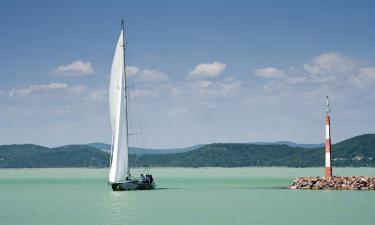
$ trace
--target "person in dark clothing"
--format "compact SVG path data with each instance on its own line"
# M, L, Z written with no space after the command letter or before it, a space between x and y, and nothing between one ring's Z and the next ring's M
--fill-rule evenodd
M150 183L153 183L153 178L151 174L149 175L148 176Z

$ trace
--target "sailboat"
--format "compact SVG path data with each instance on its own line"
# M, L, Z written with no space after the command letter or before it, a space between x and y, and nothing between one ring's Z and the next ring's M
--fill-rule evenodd
M128 93L125 58L125 44L124 23L122 19L121 26L121 31L117 43L111 70L109 94L109 100L110 116L112 131L112 141L110 171L108 185L109 183L114 191L137 190L150 190L155 188L155 183L151 174L141 174L139 178L136 178L131 175L129 165L129 143L128 120Z

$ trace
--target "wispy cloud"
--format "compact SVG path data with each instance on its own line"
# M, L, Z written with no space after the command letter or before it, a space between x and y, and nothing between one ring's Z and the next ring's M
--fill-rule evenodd
M47 84L44 84L32 85L25 88L13 89L9 92L9 96L13 97L14 96L27 96L35 92L44 92L54 90L65 89L69 86L65 83L51 83Z
M164 81L168 80L168 76L163 73L159 71L155 70L153 70L145 69L144 71L143 69L139 75L139 80L142 81L148 82L157 81Z
M181 96L185 94L186 91L183 89L177 86L175 86L171 88L169 92L170 94L171 95L175 97Z
M323 53L314 57L307 63L303 64L302 69L297 69L294 67L290 67L289 69L285 70L274 67L266 67L253 70L253 75L264 78L285 78L282 80L278 80L285 85L289 84L291 85L310 84L314 83L318 84L331 83L341 84L346 81L358 87L363 86L362 82L371 80L370 76L371 68L364 69L362 72L358 72L360 68L360 63L352 58L348 57L341 53L335 52L326 52L328 53ZM358 74L348 79L349 76L356 73Z
M127 76L131 77L135 77L139 75L140 71L140 69L138 67L134 66L127 66L126 68L126 72Z
M74 86L69 86L67 89L68 93L73 94L80 94L86 91L87 87L84 85L76 85Z
M133 78L141 82L156 82L165 81L169 80L168 76L164 73L157 70L145 69L140 69L139 67L133 66L128 66L126 70L127 74L130 78Z
M225 96L229 95L233 95L234 94L238 92L236 91L238 91L240 87L240 83L238 82L232 82L228 83L221 83L220 86L220 93Z
M300 76L302 77L291 77L287 79L287 81L288 83L293 85L297 84L301 84L306 82L307 80L307 78L305 77Z
M215 63L203 63L196 65L196 67L192 70L189 73L188 77L191 78L197 78L199 79L204 78L217 77L226 69L226 65L222 63L218 62L213 62Z
M240 89L241 85L240 81L236 81L233 77L230 77L225 79L216 81L210 81L206 80L196 81L188 85L191 89L192 94L198 94L198 96L205 98L211 98L220 97L231 96L237 94Z
M169 114L172 116L178 116L190 113L192 111L186 106L181 106L179 107L173 107L169 109Z
M195 88L201 89L202 88L207 88L214 82L206 80L200 80L202 81L197 81L192 83L191 86Z
M73 77L86 76L94 73L91 62L88 61L86 62L82 60L78 60L68 64L59 66L51 72L55 76L64 76Z
M255 69L253 72L255 76L266 78L280 78L285 76L285 72L284 71L274 67L267 67L263 68Z
M352 72L356 68L357 64L354 60L340 53L336 52L327 52L329 53L324 53L317 56L311 60L311 62L304 64L304 69L311 74L316 75L325 75L335 73L344 73L346 74Z
M65 92L73 95L80 94L86 91L86 89L87 89L85 85L75 85L71 86L65 83L58 83L52 82L54 83L45 84L41 84L31 85L27 87L21 88L17 88L13 89L8 93L10 97L20 96L21 97L26 97L31 95L35 93L44 93L52 91L60 90L64 90Z
M101 103L106 102L109 100L108 94L108 90L106 89L94 89L90 91L88 96L86 96L85 100L91 102Z
M364 88L371 87L369 86L374 87L375 83L375 67L363 67L365 68L360 68L358 74L353 76L351 76L348 78L348 82L356 87L361 89Z
M266 77L282 77L282 79L265 79L261 81L253 81L245 84L246 92L243 88L241 93L249 93L248 102L259 104L258 100L263 103L268 104L310 104L320 102L322 98L327 95L331 96L336 100L346 104L352 101L360 95L370 96L375 84L375 66L363 66L363 62L349 57L341 53L335 52L327 52L316 56L306 63L295 67L290 67L287 69L282 69L271 67L264 67L275 69L259 70L254 70L254 75Z
M129 92L130 96L137 97L156 97L158 96L158 92L154 90L138 89L134 90L133 92Z

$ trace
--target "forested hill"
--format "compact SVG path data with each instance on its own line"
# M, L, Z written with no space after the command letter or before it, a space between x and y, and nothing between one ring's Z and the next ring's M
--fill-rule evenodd
M178 154L164 155L146 156L136 157L133 161L133 165L140 166L144 165L155 166L165 166L196 167L211 167L215 166L222 167L263 166L276 166L299 167L317 167L324 166L325 151L324 147L309 149L298 147L292 147L285 145L267 145L245 144L234 144L212 144L204 146L197 150ZM365 166L375 167L375 134L367 134L352 138L336 144L332 146L332 162L334 166L352 167L350 166L367 167Z
M69 145L56 148L49 148L41 146L29 144L23 144L21 145L6 145L0 146L0 168L38 168L61 167L106 167L109 163L109 154L106 153L98 149L84 145Z
M254 166L277 166L300 167L313 167L324 166L324 147L307 149L299 147L291 147L287 145L279 145L235 144L232 143L228 144L212 144L206 145L196 150L180 153L136 156L130 155L130 165L136 167L147 165L153 167L229 167ZM8 145L0 146L0 168L65 167L107 167L109 162L109 154L95 148L85 145L70 145L57 148L50 148L34 145L27 144L25 145ZM343 141L332 146L333 156L332 162L334 166L351 167L367 167L365 166L375 167L375 134L365 134Z

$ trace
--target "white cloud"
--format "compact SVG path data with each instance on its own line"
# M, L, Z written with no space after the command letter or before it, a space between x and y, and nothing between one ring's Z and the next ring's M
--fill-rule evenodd
M357 65L357 63L353 60L352 59L341 54L336 52L330 52L328 53L324 53L312 59L310 63L306 64L304 64L304 69L311 74L316 75L324 75L330 73L349 73L353 71Z
M268 83L264 85L263 85L262 89L266 92L272 92L274 88L273 89L274 83Z
M253 72L255 76L266 78L280 78L285 76L285 75L284 71L281 70L274 67L267 67L265 68L255 69Z
M230 76L223 79L225 80L223 81L228 82L232 82L236 79L232 76Z
M224 83L220 84L221 90L220 90L222 95L231 95L235 93L239 90L240 86L240 83L238 82L235 82L231 83Z
M293 85L296 84L300 84L304 83L308 81L307 77L301 76L294 76L292 77L288 77L287 80L288 83Z
M228 96L236 94L239 90L241 85L240 82L235 81L233 77L229 77L221 81L206 81L208 80L199 81L195 82L190 85L192 88L192 92L194 93L198 93L199 96L204 97L221 97Z
M169 114L173 116L181 115L190 113L191 111L188 107L184 106L180 107L173 107L169 109Z
M163 81L168 80L168 77L163 73L159 71L155 70L154 70L145 69L141 71L139 75L139 80L142 81L148 82L157 81Z
M126 72L127 76L132 77L139 75L140 71L141 70L137 67L133 66L127 66L126 68Z
M84 85L77 85L75 86L69 87L67 90L68 93L73 94L80 94L86 91L86 86Z
M86 100L93 102L99 102L97 103L106 102L108 101L108 91L105 89L93 89L95 90L91 90L89 94L85 99Z
M353 74L358 68L359 64L358 62L342 54L335 52L329 52L327 53L323 53L313 58L310 62L303 65L303 70L299 71L292 67L286 71L273 67L268 67L256 69L253 72L255 76L266 78L279 78L286 77L282 82L286 84L292 85L301 84L314 84L331 83L336 82L336 84L341 83L347 79L349 75Z
M365 88L370 86L375 87L372 85L375 85L375 67L363 67L365 68L360 68L359 72L357 75L351 76L348 78L348 82L352 85L358 88Z
M192 83L192 86L195 88L207 88L214 82L206 80L201 80L203 81L199 81Z
M159 94L155 91L148 90L144 89L136 89L135 91L131 92L130 91L130 96L137 97L157 97L158 95Z
M132 66L128 66L126 70L127 74L130 78L134 78L142 82L157 82L169 80L168 76L162 72L161 72L157 70L144 69L140 69L139 67Z
M81 60L78 60L66 65L62 65L56 68L52 73L56 76L71 76L69 77L84 76L89 75L93 73L94 73L91 62L85 62Z
M181 96L186 93L185 92L185 91L179 87L176 86L171 88L169 93L171 93L169 94L176 97Z
M208 64L203 63L196 65L196 66L193 70L189 72L189 76L187 77L196 78L203 78L216 77L218 76L225 70L226 66L225 64L219 62L216 62L212 63L206 63Z
M312 75L309 77L309 81L313 83L327 83L337 81L338 77L335 75Z
M27 96L33 93L34 92L45 92L53 90L65 89L69 86L65 83L52 83L48 84L32 85L26 88L14 89L9 92L9 96L13 97L14 96Z

